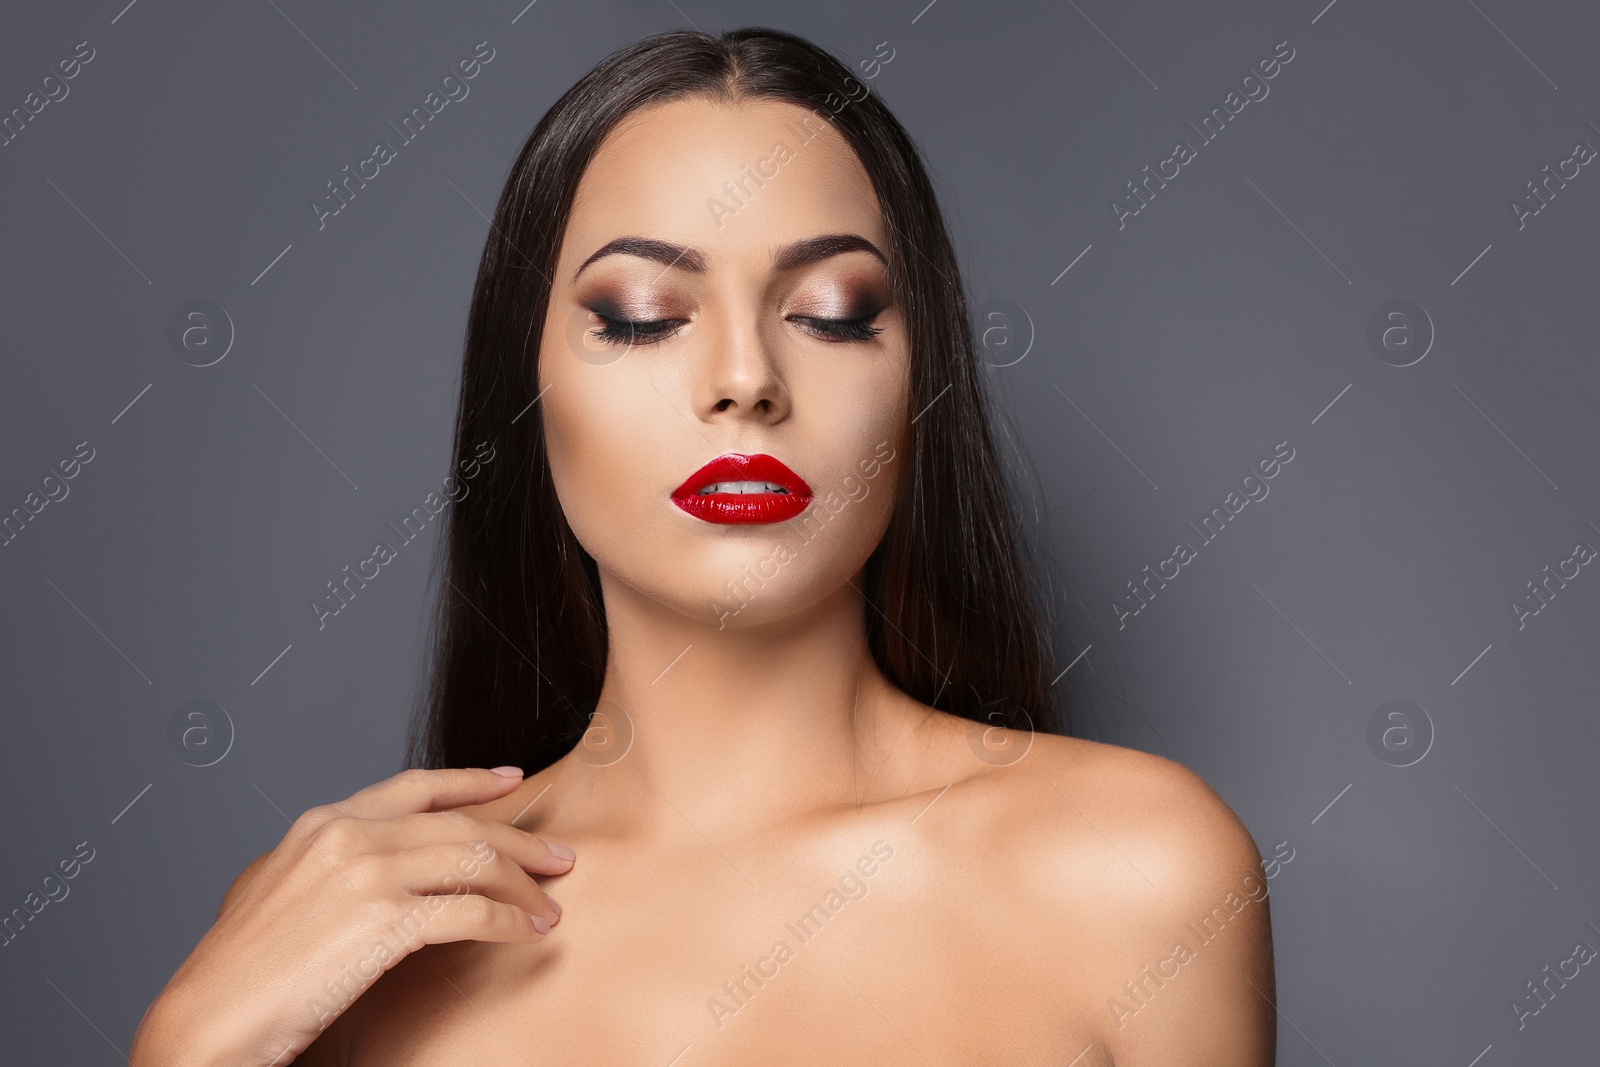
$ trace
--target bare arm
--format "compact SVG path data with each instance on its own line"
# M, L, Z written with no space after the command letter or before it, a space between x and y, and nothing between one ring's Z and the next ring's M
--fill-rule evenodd
M1127 968L1123 986L1111 991L1105 1020L1118 1067L1270 1067L1275 1061L1276 1022L1274 973L1267 883L1261 872L1258 850L1242 827L1221 826L1182 849L1191 874L1166 891L1160 917L1145 924L1151 949Z
M1197 775L1168 760L1123 750L1095 765L1073 768L1055 777L1056 791L1069 800L1084 842L1077 853L1081 880L1071 897L1080 966L1072 979L1079 1002L1089 1006L1103 1061L1122 1067L1272 1067L1277 1024L1267 879L1254 840L1235 814Z

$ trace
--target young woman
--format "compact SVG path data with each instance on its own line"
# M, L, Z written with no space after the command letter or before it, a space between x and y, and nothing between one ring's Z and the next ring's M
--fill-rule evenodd
M494 216L470 313L455 449L464 490L451 509L433 686L409 771L301 816L280 844L239 875L212 927L145 1016L130 1062L148 1064L885 1064L1261 1067L1272 1062L1275 1012L1268 911L1255 843L1226 805L1192 773L1155 756L1056 735L1051 663L991 440L956 262L918 152L886 108L829 55L787 33L662 33L610 57L555 103L517 158Z

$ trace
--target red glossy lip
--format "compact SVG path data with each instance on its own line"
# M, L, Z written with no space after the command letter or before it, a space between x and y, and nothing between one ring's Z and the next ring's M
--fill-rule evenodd
M808 483L771 455L730 453L716 458L695 472L672 493L672 502L691 515L708 522L723 524L774 523L794 518L809 506L813 495ZM770 483L781 487L783 492L732 493L700 491L715 484L741 481Z

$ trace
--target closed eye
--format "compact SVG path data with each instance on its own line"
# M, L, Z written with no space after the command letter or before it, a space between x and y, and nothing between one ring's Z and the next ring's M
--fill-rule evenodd
M594 312L602 323L601 329L589 331L591 335L604 344L638 345L651 344L666 338L685 322L681 319L639 320L618 319Z
M854 319L831 319L800 316L792 316L791 320L801 324L809 331L833 342L856 342L867 341L882 331L883 327L876 327L869 325L873 316Z

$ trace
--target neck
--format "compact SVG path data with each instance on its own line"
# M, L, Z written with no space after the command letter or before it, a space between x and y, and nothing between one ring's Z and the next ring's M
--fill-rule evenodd
M610 648L598 711L588 738L569 759L569 783L588 793L588 813L625 833L651 833L670 823L689 823L706 834L750 832L823 809L857 805L878 796L899 795L909 787L921 748L918 724L927 722L927 709L894 688L878 669L867 647L863 602L853 582L808 609L773 624L722 629L695 621L601 574Z

